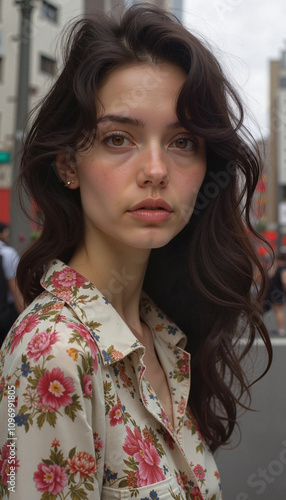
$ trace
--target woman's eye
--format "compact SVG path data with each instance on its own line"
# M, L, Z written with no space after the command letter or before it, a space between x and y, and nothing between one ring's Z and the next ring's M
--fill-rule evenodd
M178 149L190 151L191 150L196 150L198 146L197 141L194 139L193 139L186 137L181 137L177 139L170 144L170 147Z
M121 135L117 134L113 134L104 138L104 143L111 147L122 147L132 145L131 141L125 137Z

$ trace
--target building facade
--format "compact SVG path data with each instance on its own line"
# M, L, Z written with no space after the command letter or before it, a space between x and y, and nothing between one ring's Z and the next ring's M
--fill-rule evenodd
M277 231L278 235L278 248L284 245L286 230L286 50L283 50L279 60L270 61L270 149L268 178L267 197L267 213L268 229Z
M12 177L13 156L15 133L15 124L17 99L20 34L20 5L10 0L0 0L0 219L6 223L10 223L10 192ZM30 4L33 5L30 28L30 80L28 94L30 109L34 107L48 89L57 70L59 61L55 55L56 44L66 22L73 17L83 13L84 9L84 0L36 0L31 0Z
M103 10L107 12L111 11L115 8L128 7L134 4L143 2L140 0L89 0L85 0L85 9L86 13L94 13L95 10ZM173 11L178 18L182 19L182 0L148 0L148 4L149 3L153 4L162 8L168 9Z

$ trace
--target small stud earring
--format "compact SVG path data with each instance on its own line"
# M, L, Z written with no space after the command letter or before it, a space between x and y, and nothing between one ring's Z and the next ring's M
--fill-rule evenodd
M72 181L70 180L68 181L67 181L65 185L64 186L64 187L68 187L75 182L74 181L73 179Z

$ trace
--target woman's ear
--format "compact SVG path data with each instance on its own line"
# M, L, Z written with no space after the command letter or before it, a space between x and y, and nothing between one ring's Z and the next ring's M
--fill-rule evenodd
M70 154L65 153L57 155L56 160L56 169L58 174L60 178L63 182L65 186L71 189L75 189L79 187L79 182L76 164L71 158Z

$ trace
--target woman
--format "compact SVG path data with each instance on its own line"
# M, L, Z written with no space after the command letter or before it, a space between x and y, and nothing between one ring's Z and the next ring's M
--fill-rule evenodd
M12 439L8 440L6 422L1 439L2 498L9 496L9 465L15 477L15 498L22 498L22 491L29 492L29 498L150 499L221 499L220 479L211 451L228 441L236 422L236 403L249 387L234 346L243 333L247 338L247 353L257 333L263 338L271 359L271 348L265 326L261 323L259 306L251 297L254 264L263 272L245 230L253 232L249 218L250 202L259 174L259 161L250 146L243 140L242 109L238 99L209 50L170 15L155 7L138 5L127 10L120 21L104 17L76 22L69 34L63 70L43 103L26 141L22 161L21 180L43 215L42 235L20 260L18 280L28 306L7 337L3 350L1 423L6 421L8 397L17 397L14 464L8 462ZM192 356L192 388L190 392L190 352Z

